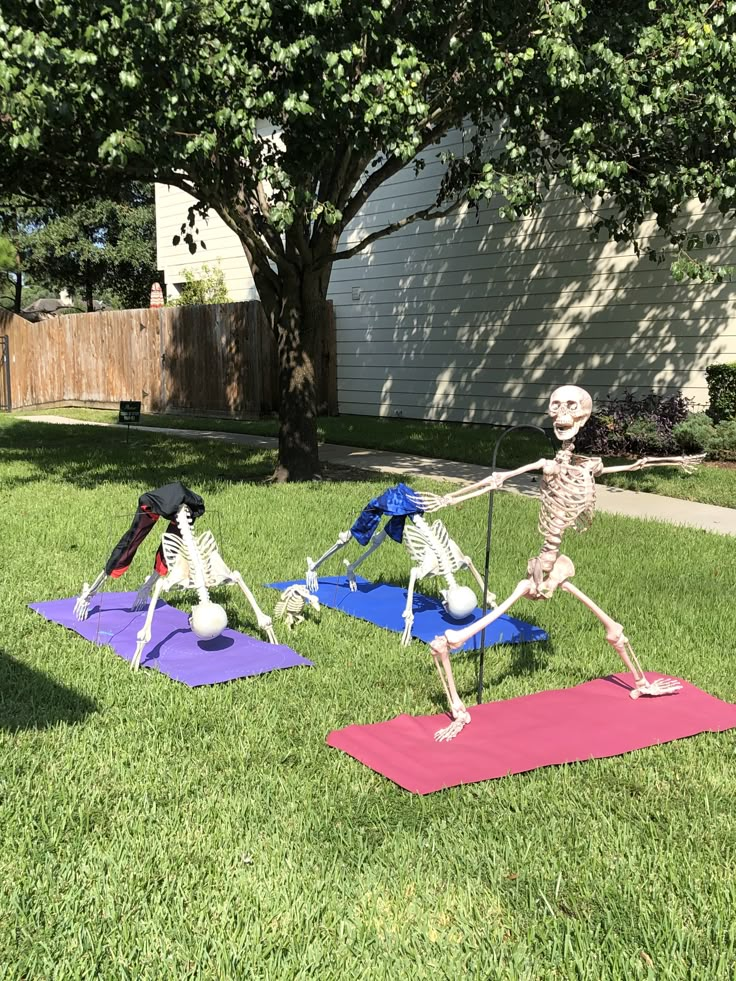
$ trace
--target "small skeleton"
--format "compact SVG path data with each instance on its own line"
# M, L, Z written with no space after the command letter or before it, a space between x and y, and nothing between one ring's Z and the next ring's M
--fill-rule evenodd
M410 644L413 623L413 600L416 581L432 576L441 576L447 582L447 589L441 591L444 606L448 614L458 621L466 617L476 608L476 596L470 588L458 584L454 573L468 568L482 591L483 580L469 556L463 553L440 520L428 523L421 514L424 509L418 501L422 497L402 483L387 490L368 504L350 530L340 533L336 542L316 562L307 557L306 587L311 592L318 591L317 569L328 559L347 545L353 537L367 549L353 562L344 561L349 587L354 592L357 588L355 571L388 537L405 545L414 564L410 572L406 606L402 615L405 624L401 640L403 646ZM495 605L495 595L489 592L485 600L491 608ZM379 531L378 526L383 515L392 515Z
M274 618L284 620L288 629L292 629L294 625L305 620L304 611L307 603L319 614L320 608L319 599L308 591L307 587L300 584L292 584L282 592L274 610Z
M647 680L622 627L570 581L576 571L572 561L560 551L562 537L569 528L585 531L592 521L595 507L595 478L602 474L638 470L648 467L677 465L690 473L704 456L643 458L629 465L605 467L600 459L575 454L574 439L592 413L592 399L587 392L576 386L563 386L552 393L548 411L553 420L554 432L563 445L553 460L542 459L509 472L493 474L456 492L443 496L417 494L424 511L429 512L465 501L499 488L508 479L530 471L541 470L539 530L544 540L540 553L529 560L526 578L520 581L510 596L486 616L459 630L448 630L431 643L430 648L450 707L453 723L434 734L437 741L453 739L472 719L457 692L448 655L508 611L520 599L549 600L558 588L572 595L586 606L600 621L606 631L606 639L634 676L634 687L630 693L632 698L673 694L682 687L675 679L664 678L651 682Z
M205 512L202 499L178 482L142 495L133 523L115 548L105 568L91 585L85 584L75 606L75 616L82 621L87 618L91 599L109 576L116 578L126 571L137 549L160 515L171 518L168 529L162 536L153 571L140 588L133 604L133 610L143 610L148 603L148 612L143 626L137 635L137 645L131 664L133 671L138 669L145 646L150 642L152 621L160 594L175 588L196 590L199 602L193 606L190 621L191 630L202 639L214 639L227 627L227 618L224 608L210 600L209 589L222 585L236 585L241 589L254 611L258 626L272 644L277 643L270 618L263 613L240 573L229 569L218 552L216 541L209 530L195 537L192 528L195 517Z

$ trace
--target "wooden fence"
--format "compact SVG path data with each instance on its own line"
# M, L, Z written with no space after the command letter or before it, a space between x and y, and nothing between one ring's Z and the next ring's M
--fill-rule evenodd
M73 403L111 405L123 400L141 400L143 412L176 412L250 418L279 411L277 344L258 302L204 306L116 311L61 316L34 323L0 311L0 334L8 336L12 409ZM326 330L322 332L316 363L319 412L331 414L337 413L336 343L334 309L328 304Z

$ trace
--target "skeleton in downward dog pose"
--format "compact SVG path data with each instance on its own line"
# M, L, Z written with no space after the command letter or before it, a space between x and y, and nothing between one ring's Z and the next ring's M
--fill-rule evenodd
M353 562L345 561L349 587L354 592L357 588L355 571L388 537L406 547L413 561L407 593L407 602L402 616L405 624L401 640L402 645L410 644L413 621L413 599L416 582L430 576L442 576L447 584L447 589L441 591L446 612L456 620L465 619L476 607L476 597L471 588L457 584L455 573L468 568L482 591L483 580L469 556L462 552L441 521L427 522L422 515L421 495L400 482L369 502L349 530L341 533L337 541L316 562L307 557L306 585L310 592L318 591L317 569L328 559L347 545L352 537L367 549ZM486 599L488 606L495 606L495 595L488 593ZM389 518L382 529L378 527L384 515Z
M630 693L632 698L673 694L682 687L673 679L647 680L622 627L570 581L575 573L573 562L560 551L562 537L568 529L587 530L593 517L595 505L595 478L601 474L639 470L646 467L679 465L689 473L704 456L643 458L629 465L605 467L600 459L575 454L574 439L591 414L593 401L587 392L576 386L564 386L554 391L549 402L549 415L553 418L554 432L563 445L553 460L542 459L509 472L492 474L483 480L446 496L417 494L424 510L429 511L461 502L499 488L505 480L523 473L541 470L539 530L544 539L541 551L529 561L526 578L520 581L510 596L486 616L459 630L448 630L431 643L430 648L448 700L453 720L449 726L436 732L435 739L440 741L452 739L472 720L457 692L448 655L510 609L520 599L549 600L558 588L577 598L601 621L607 640L633 675L634 687Z
M238 585L255 612L258 626L266 635L270 643L277 643L270 618L263 613L240 573L229 569L218 552L216 540L209 530L195 537L192 528L195 519L204 513L204 503L200 497L177 481L142 495L132 524L113 551L104 569L91 585L85 583L75 606L75 614L80 621L87 618L91 600L108 577L117 578L126 572L141 543L161 515L170 521L157 552L153 571L140 588L133 604L133 610L142 610L148 603L148 612L143 626L137 635L137 645L131 664L133 671L138 669L144 648L150 641L153 616L161 593L176 588L196 590L199 602L193 606L190 621L191 630L201 639L214 639L227 627L227 618L224 608L210 600L209 589L221 585Z

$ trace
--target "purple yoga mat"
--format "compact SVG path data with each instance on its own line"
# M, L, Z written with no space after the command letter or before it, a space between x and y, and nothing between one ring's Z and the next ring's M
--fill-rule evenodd
M217 683L260 674L283 668L313 664L285 645L273 645L229 629L213 640L199 640L189 627L188 614L159 600L152 624L152 637L143 654L141 665L156 670L191 687ZM124 659L131 661L136 647L136 636L145 621L146 611L131 611L136 592L112 592L99 594L93 598L87 619L79 622L74 615L75 597L30 604L31 608L47 619L70 629L95 644L109 646Z
M327 744L340 750L413 793L427 794L449 787L503 777L547 766L614 756L706 732L720 732L736 727L736 705L720 700L683 680L681 691L668 696L630 698L632 675L620 674L587 682L571 688L541 692L470 707L471 722L453 741L435 742L434 732L450 723L450 715L416 716L402 715L380 723L347 726L328 735ZM649 681L663 676L646 672Z

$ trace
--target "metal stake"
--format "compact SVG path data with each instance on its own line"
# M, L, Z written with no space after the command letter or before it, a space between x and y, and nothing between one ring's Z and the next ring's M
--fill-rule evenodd
M494 495L496 491L490 490L489 495L486 546L484 576L482 615L485 616L487 611L486 602L489 574L491 547ZM556 451L549 432L538 426L529 424L523 424L510 427L501 434L495 444L490 472L496 472L496 465L499 446L508 434L522 430L533 430L545 436L549 442L554 455ZM482 703L485 646L485 628L482 629L480 641L477 689L477 705Z

